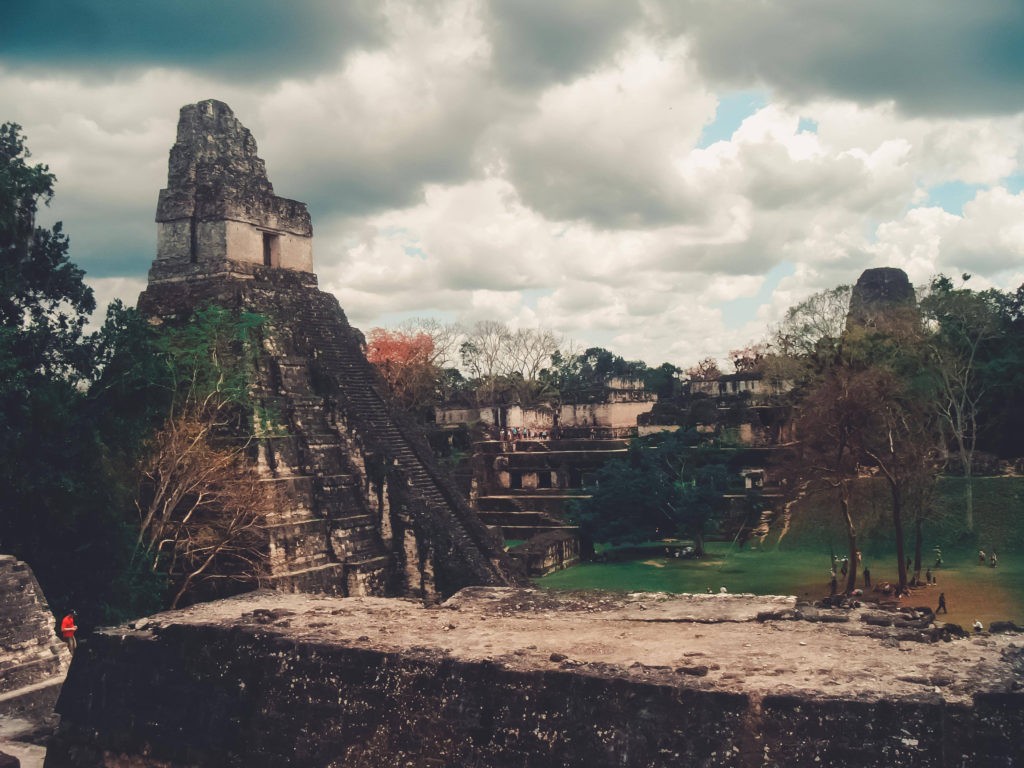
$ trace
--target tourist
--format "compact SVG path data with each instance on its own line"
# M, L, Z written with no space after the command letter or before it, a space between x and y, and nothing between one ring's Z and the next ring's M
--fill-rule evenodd
M926 584L931 586L932 582L932 572L930 566L926 571Z
M986 554L984 550L979 550L978 555L978 559L979 565L984 565L986 558Z
M76 619L77 615L76 611L72 610L62 619L61 626L61 634L68 647L73 655L77 647L77 642L75 636L78 629L76 625Z
M977 618L973 624L973 628L976 633L980 633L983 629L983 623Z
M937 569L942 566L942 555L941 548L935 546L934 550L935 554L935 562L934 567Z
M945 597L944 593L940 593L938 600L938 606L935 614L941 613L948 614Z
M995 552L993 551L990 556L990 566L993 568L997 567L998 562L998 558Z
M863 572L864 586L867 590L871 588L871 576L869 568L865 567Z
M848 558L844 557L841 561L841 572L842 576L846 576L848 572Z

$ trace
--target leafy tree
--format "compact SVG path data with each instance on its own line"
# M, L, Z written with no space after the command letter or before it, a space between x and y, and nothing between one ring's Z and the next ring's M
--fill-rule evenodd
M932 323L930 366L939 387L938 407L947 435L956 448L965 480L965 527L969 532L974 526L973 503L973 459L979 432L980 404L993 382L982 372L993 353L992 344L1000 335L999 293L995 291L974 292L964 288L956 289L949 278L940 275L931 282L929 294L920 302L923 312Z
M688 431L663 434L631 442L626 458L609 461L597 472L597 480L590 499L577 504L574 514L584 535L593 541L612 543L634 543L672 536L692 537L699 554L703 554L704 537L710 524L726 511L727 501L724 495L737 481L726 469L721 452L700 448L698 433Z
M991 352L980 372L986 382L985 392L979 404L979 438L985 450L995 451L1005 458L1024 456L1024 284L1014 292L999 294L999 335L989 346Z
M657 394L659 398L666 399L674 397L678 391L681 369L670 363L666 362L655 368L647 369L643 377L646 390Z
M782 467L792 501L804 497L825 496L834 499L847 536L849 570L845 589L848 593L856 587L858 546L856 513L851 507L851 485L861 474L861 467L868 462L864 442L866 435L877 426L873 415L883 398L891 394L887 386L888 377L879 369L856 364L854 360L840 354L839 358L820 375L804 392L794 418L797 443L793 451L786 454Z
M95 380L114 333L112 324L97 338L84 338L83 328L94 305L92 293L83 280L83 272L69 260L69 242L59 223L48 229L35 225L39 206L52 198L55 179L45 165L28 163L30 155L19 126L7 122L0 128L0 329L0 548L30 563L52 605L59 610L75 606L86 624L116 621L158 608L158 583L131 561L134 533L124 513L131 501L123 461L131 446L120 442L129 430L119 411L88 385Z
M912 519L917 533L915 570L921 570L920 525L939 466L936 391L927 366L929 350L920 315L914 305L902 304L876 310L868 321L840 323L837 308L845 302L845 290L824 293L789 314L791 333L780 335L796 361L792 368L800 371L802 385L796 393L796 424L799 442L792 455L795 459L788 469L794 494L827 493L835 498L847 532L851 564L856 564L856 516L850 505L850 482L871 471L880 475L889 486L893 532L897 553L900 591L909 583L905 558L905 522ZM856 569L850 570L847 589L855 587Z
M388 331L382 328L373 328L368 335L366 351L367 358L377 369L387 384L394 398L404 407L414 412L436 402L441 370L433 363L434 349L432 337L424 332L409 334L399 331Z

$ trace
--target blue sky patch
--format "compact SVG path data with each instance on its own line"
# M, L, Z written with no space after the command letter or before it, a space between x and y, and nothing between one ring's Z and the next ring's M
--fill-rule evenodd
M818 130L818 122L813 119L805 117L800 117L798 124L798 132L805 132L817 134Z
M697 147L705 148L718 141L725 141L729 140L745 119L768 103L768 94L760 90L746 90L733 92L720 96L715 118L703 128Z
M768 271L762 284L756 295L749 297L742 297L723 302L720 305L726 327L731 330L736 329L757 318L757 311L763 305L769 303L771 296L782 279L795 274L795 267L792 263L784 261L774 266Z
M1017 173L1005 178L1002 182L1003 186L1012 194L1016 195L1024 191L1024 174Z
M936 186L929 189L928 206L939 206L949 213L962 216L964 205L973 199L975 195L985 185L971 184L960 181L951 181Z

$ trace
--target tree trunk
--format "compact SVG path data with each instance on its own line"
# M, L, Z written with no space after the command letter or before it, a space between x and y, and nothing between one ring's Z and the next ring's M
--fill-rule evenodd
M892 501L892 509L894 532L896 544L898 567L898 591L901 596L907 588L908 579L905 558L905 547L902 520L902 499L897 484L890 481L890 485Z
M840 507L846 527L848 542L848 570L846 580L846 593L850 594L856 588L857 574L857 539L855 526L850 512L849 501L850 497L848 484L842 483L840 491Z
M965 459L964 464L965 488L965 526L968 531L973 531L973 490L972 463L970 459Z
M704 557L704 540L702 532L698 530L693 533L695 552L696 557Z
M916 584L920 584L920 576L922 565L923 531L923 510L918 510L915 520L914 562L914 579Z

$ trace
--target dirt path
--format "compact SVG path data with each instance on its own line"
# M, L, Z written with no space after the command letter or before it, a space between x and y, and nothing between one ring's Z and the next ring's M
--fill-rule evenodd
M911 594L900 601L902 605L911 607L928 606L933 610L937 609L939 594L944 592L948 614L939 614L938 620L958 624L969 630L975 621L980 619L986 630L992 622L1009 620L1024 626L1020 597L1013 595L1012 586L1001 581L998 568L992 569L987 566L956 566L940 568L934 571L937 584L911 589ZM872 568L873 583L896 582L897 576L884 570L877 571ZM810 594L817 594L821 587L816 585ZM869 592L868 599L877 596Z

